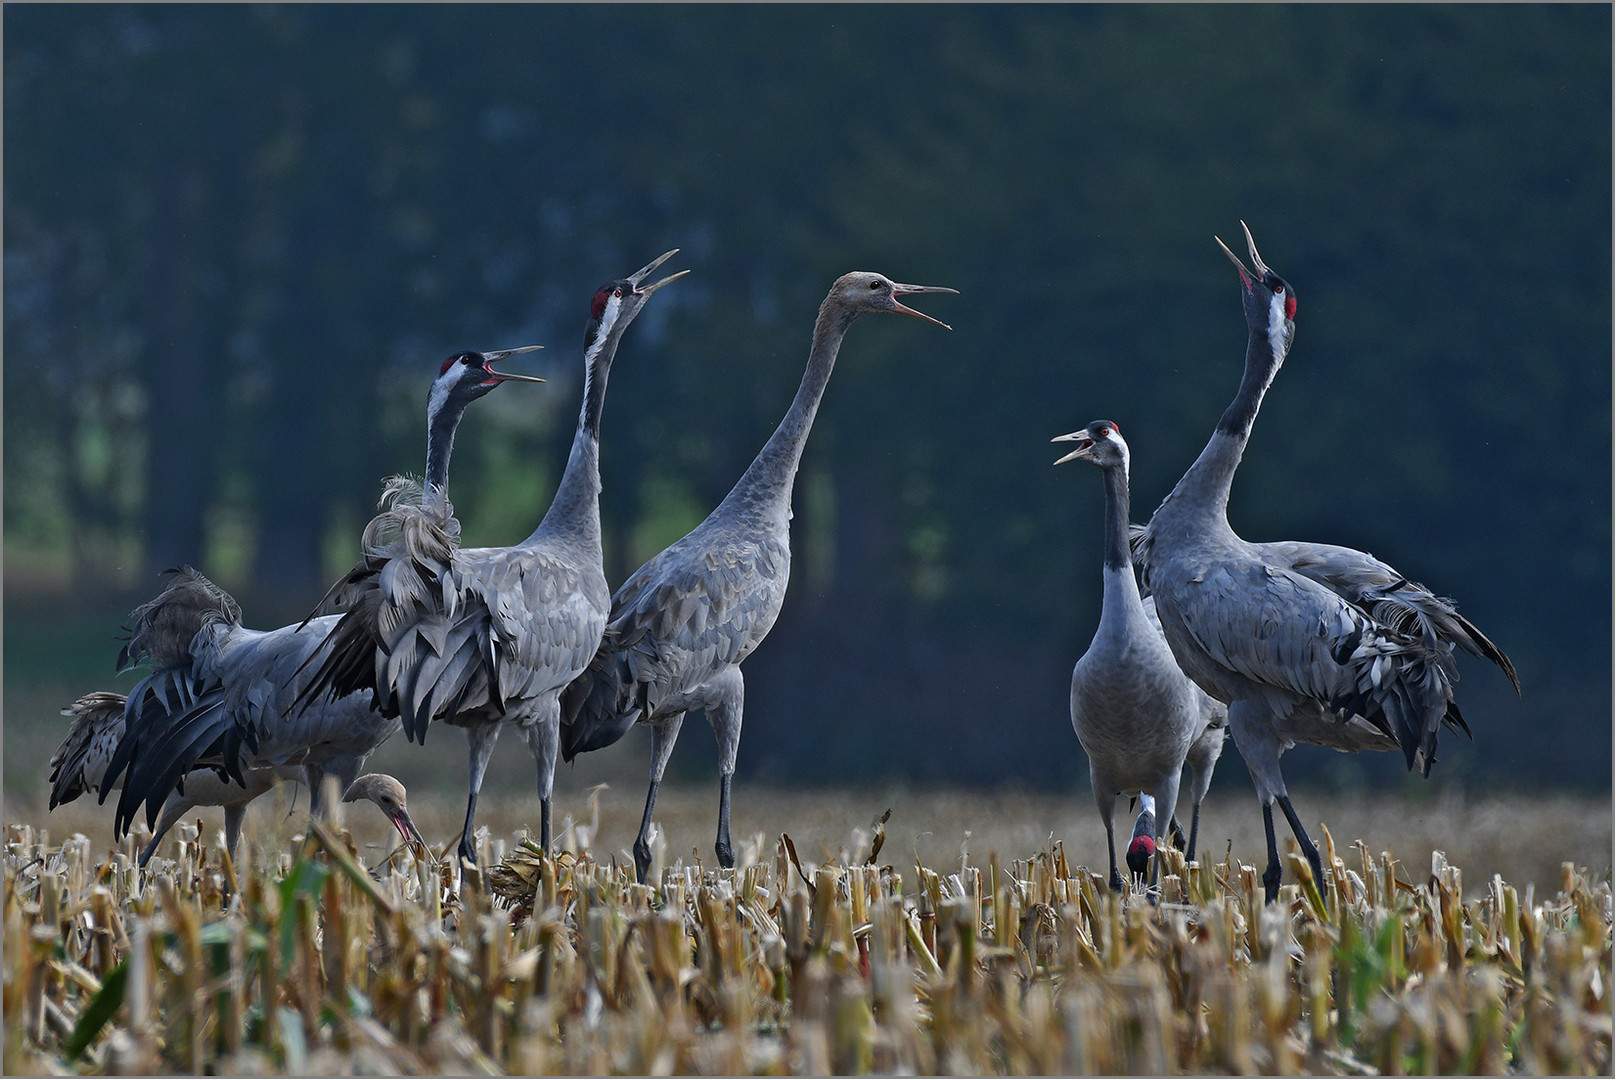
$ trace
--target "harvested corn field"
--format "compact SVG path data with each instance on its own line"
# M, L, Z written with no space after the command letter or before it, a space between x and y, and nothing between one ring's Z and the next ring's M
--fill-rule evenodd
M460 875L434 853L360 846L345 829L311 826L276 857L249 843L241 865L183 824L142 877L132 866L137 836L110 853L80 835L58 844L29 826L8 825L5 854L5 1064L7 1072L847 1073L1478 1072L1609 1073L1611 1060L1612 901L1608 867L1594 873L1567 864L1551 887L1469 879L1439 854L1399 862L1391 853L1324 835L1325 889L1293 854L1279 903L1265 909L1256 868L1214 851L1198 866L1166 851L1160 903L1136 893L1117 898L1058 841L1022 860L967 854L945 865L919 865L877 828L859 830L824 863L782 834L762 851L749 844L737 870L716 872L675 859L659 865L655 887L637 885L620 859L590 851L588 829L571 832L579 850L545 860L523 836L485 845L487 871Z

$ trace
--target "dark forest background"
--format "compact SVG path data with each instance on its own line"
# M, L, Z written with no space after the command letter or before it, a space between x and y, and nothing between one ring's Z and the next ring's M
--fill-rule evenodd
M792 592L773 635L750 662L741 780L806 784L867 779L1051 786L1087 779L1067 718L1067 680L1099 617L1101 485L1093 469L1052 467L1051 437L1106 416L1133 446L1134 518L1144 520L1199 450L1238 381L1244 338L1236 278L1212 234L1242 251L1240 219L1300 296L1296 345L1267 402L1236 486L1231 520L1247 538L1324 540L1366 548L1459 604L1518 663L1525 694L1467 657L1460 698L1477 740L1445 742L1440 782L1609 788L1611 759L1612 15L1610 6L666 6L8 6L4 8L4 420L5 690L10 725L57 725L38 697L110 686L119 624L173 563L191 562L236 594L256 627L299 618L352 560L384 475L421 469L425 387L451 351L546 344L510 366L552 381L498 392L469 414L456 453L452 492L470 544L509 544L526 535L546 507L577 417L581 333L592 288L675 246L690 276L657 296L630 332L614 370L602 439L608 577L614 582L705 516L781 417L801 374L816 307L835 276L857 268L961 291L916 302L956 328L866 318L849 334L797 481ZM1402 763L1312 752L1286 765L1342 785L1395 782ZM43 769L7 755L7 777Z

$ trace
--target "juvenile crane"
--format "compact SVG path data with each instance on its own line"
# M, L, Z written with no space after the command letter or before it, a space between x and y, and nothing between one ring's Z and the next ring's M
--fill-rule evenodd
M910 315L947 328L946 324L905 306L897 297L957 290L895 283L880 274L854 271L837 279L820 308L805 375L784 419L729 494L698 527L643 565L615 593L605 637L588 669L565 691L562 748L564 759L613 744L638 721L654 731L649 791L634 851L637 876L644 883L651 863L649 836L658 787L687 710L705 710L720 746L720 809L715 849L721 867L733 867L730 821L731 785L742 721L744 686L739 665L762 641L780 612L789 573L789 526L794 479L805 443L846 331L861 314L886 312Z
M1111 889L1121 892L1124 883L1117 866L1112 816L1117 795L1140 793L1146 797L1128 851L1129 866L1137 873L1155 850L1174 815L1182 769L1196 750L1192 789L1194 808L1187 858L1194 859L1200 807L1222 744L1225 709L1205 695L1180 669L1160 629L1140 597L1129 550L1129 449L1116 424L1105 419L1051 441L1077 443L1077 448L1054 462L1085 461L1101 469L1105 490L1105 536L1101 619L1091 644L1074 668L1071 685L1071 721L1090 762L1091 784L1107 834Z
M1230 730L1251 774L1264 815L1269 860L1263 876L1267 902L1276 899L1282 873L1273 826L1273 805L1277 800L1322 889L1322 860L1288 799L1280 767L1282 752L1299 742L1345 751L1403 749L1408 767L1429 775L1443 723L1469 731L1454 700L1455 646L1497 664L1519 692L1519 680L1509 659L1448 601L1365 553L1342 547L1289 542L1256 545L1239 538L1226 519L1231 484L1265 393L1285 359L1293 339L1297 300L1291 286L1263 263L1243 222L1252 270L1218 240L1238 271L1249 335L1241 385L1202 453L1157 510L1143 534L1140 553L1146 585L1156 600L1165 636L1181 666L1205 691L1228 705Z
M120 670L142 663L154 670L131 691L125 710L125 727L100 784L100 799L121 785L114 832L122 835L142 801L152 825L162 804L199 767L208 766L239 786L250 789L249 773L299 771L310 790L313 813L323 814L323 776L333 774L344 792L352 786L370 753L400 728L400 721L372 709L368 696L349 692L293 714L292 707L310 680L302 668L339 620L335 615L265 632L245 628L237 601L192 568L181 567L159 597L133 612L133 631L119 658ZM496 371L493 362L533 347L502 352L459 354L445 361L429 396L429 477L444 477L456 424L467 405L505 381L543 381Z
M537 764L542 846L548 849L561 690L585 668L599 645L611 597L604 574L599 508L599 436L608 375L622 335L653 293L689 271L684 270L647 285L644 279L676 252L674 248L631 276L606 284L594 293L584 336L585 375L582 406L567 465L547 513L530 537L512 547L462 548L441 539L415 543L414 537L439 538L433 507L396 504L368 528L365 557L337 588L350 606L336 626L305 698L370 690L384 716L402 717L407 737L422 744L432 721L459 726L466 732L470 759L467 812L458 850L460 857L475 864L475 813L483 777L502 726L518 728ZM398 536L390 543L372 542L384 521Z
M100 787L113 752L124 731L125 694L99 691L85 695L60 711L73 719L69 732L52 757L50 810ZM139 855L138 865L145 867L170 829L195 807L223 807L227 850L235 857L247 805L284 780L301 779L301 769L244 769L245 786L221 778L211 769L204 767L193 770L165 800L151 839ZM396 778L383 774L368 774L353 781L342 801L369 800L377 805L408 842L425 843L408 812L406 790Z

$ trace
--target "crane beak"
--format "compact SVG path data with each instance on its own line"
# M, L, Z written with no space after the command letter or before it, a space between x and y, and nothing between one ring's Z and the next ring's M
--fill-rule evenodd
M1244 264L1227 246L1220 238L1215 236L1215 241L1236 267L1240 275L1243 284L1249 289L1252 284L1252 277Z
M413 841L430 853L430 849L406 809L400 807L395 815L391 815L391 820L407 844Z
M927 293L939 293L958 294L958 290L952 288L893 283L893 302L895 311L919 318L948 330L953 329L949 325L924 313L908 307L897 300L897 296Z
M1260 279L1272 273L1259 255L1249 229L1242 219L1241 224L1248 246L1248 254L1255 270L1256 277ZM1252 276L1240 259L1215 235L1215 240L1231 261L1235 264L1241 275L1243 282L1250 285Z
M626 279L634 286L635 293L643 298L673 281L689 273L689 270L683 270L641 288L640 283L680 249L673 249L665 253L637 272Z
M1241 223L1248 245L1248 252L1252 263L1257 273L1265 277L1271 272L1260 257L1249 229L1242 219Z
M485 353L483 367L490 380L495 382L508 381L518 381L544 383L545 379L536 377L497 371L493 369L492 363L512 356L543 349L541 345L531 345L514 349Z
M1069 453L1057 459L1053 464L1058 465L1083 457L1094 445L1093 439L1088 436L1086 430L1080 430L1053 438L1050 442L1078 442L1080 445Z

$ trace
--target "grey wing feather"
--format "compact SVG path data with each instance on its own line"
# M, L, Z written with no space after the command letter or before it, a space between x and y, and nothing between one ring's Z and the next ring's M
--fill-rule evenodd
M587 670L564 692L562 746L564 759L611 744L638 720L654 716L661 705L678 694L698 688L727 667L740 663L764 638L779 613L789 573L789 548L774 537L733 538L707 551L698 530L664 551L634 574L618 589L602 644Z
M408 738L423 742L431 721L450 721L468 712L503 714L509 704L555 690L581 671L595 651L603 624L604 590L594 604L577 570L542 550L528 547L459 549L459 528L445 500L422 501L418 489L395 480L387 511L373 519L365 532L365 560L328 594L349 606L322 648L318 669L298 697L301 704L369 689L383 715L402 718Z
M1221 753L1222 744L1227 732L1227 706L1214 698L1191 681L1199 735L1192 745L1189 757L1192 767L1199 769L1210 769ZM1155 598L1147 595L1142 598L1142 605L1147 620L1158 634L1165 637Z
M1438 596L1367 553L1334 545L1286 541L1252 545L1270 565L1283 566L1316 582L1366 611L1372 618L1406 635L1418 637L1433 649L1455 644L1478 657L1492 661L1505 673L1519 694L1520 684L1516 670L1507 656L1466 618L1459 614L1453 600Z
M249 630L225 614L240 612L228 596L193 571L136 613L137 633L152 625L178 622L197 596L207 594L225 599L191 636L182 655L144 650L143 657L165 655L176 663L156 670L131 691L124 710L124 731L100 785L102 799L122 779L114 832L124 832L142 801L152 823L163 803L196 768L211 768L240 786L250 770L266 767L339 761L345 770L397 730L398 722L382 717L354 696L288 716L308 677L303 666L338 621L335 615L267 632ZM164 612L164 600L174 600L181 612Z
M62 714L73 718L69 733L52 755L50 779L52 786L48 809L68 802L100 786L117 743L124 734L124 694L97 691L86 695L61 710Z
M1451 685L1456 675L1450 648L1431 649L1425 642L1377 622L1354 604L1309 578L1280 567L1249 563L1214 568L1190 600L1200 608L1181 620L1188 635L1213 663L1259 686L1294 695L1289 703L1275 698L1276 716L1310 698L1332 711L1346 724L1356 715L1400 745L1410 766L1427 771L1434 760L1438 731L1443 721L1462 728L1463 722L1452 705Z

